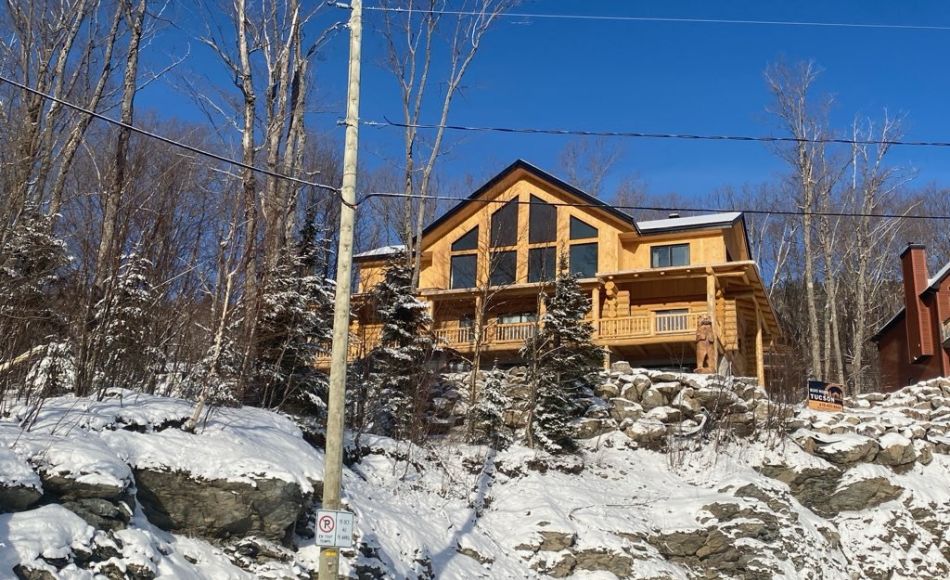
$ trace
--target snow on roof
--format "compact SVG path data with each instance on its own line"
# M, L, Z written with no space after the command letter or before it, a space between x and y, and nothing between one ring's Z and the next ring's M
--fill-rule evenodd
M725 212L720 213L686 217L676 217L672 218L637 222L638 228L645 233L667 230L671 230L704 227L704 226L727 225L731 224L742 215L741 212Z
M928 290L936 290L939 284L950 272L950 262L949 262L940 269L928 282Z
M399 253L404 252L406 248L405 245L400 244L398 245L391 245L373 249L354 255L353 258L360 258L383 257Z

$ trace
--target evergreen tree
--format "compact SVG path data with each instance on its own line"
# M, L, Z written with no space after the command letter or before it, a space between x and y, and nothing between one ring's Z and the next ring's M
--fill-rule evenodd
M425 305L412 294L411 285L412 271L403 257L397 256L388 263L383 281L373 289L372 300L382 326L379 346L370 353L371 370L369 374L369 402L372 427L376 431L396 437L407 437L417 441L422 437L424 413L428 400L428 391L431 375L429 364L434 348L434 340L430 332L431 319Z
M147 371L160 353L149 347L151 313L155 299L155 290L147 276L151 263L136 250L122 258L122 263L115 277L106 281L107 294L95 306L94 320L97 328L99 358L100 364L95 373L95 384L101 389L116 385L127 388L144 388Z
M300 240L292 247L282 253L263 290L263 304L258 331L258 360L259 404L270 407L280 406L291 400L309 407L323 408L327 377L313 368L313 360L317 346L330 340L332 333L333 288L323 276L317 247L315 243L316 233L313 223L309 222L301 231Z
M511 400L504 392L504 384L505 375L495 367L485 374L485 382L480 389L479 398L471 407L469 418L472 423L472 444L486 444L497 450L503 450L512 442L512 438L504 423L504 414L511 404Z
M533 387L533 400L526 435L529 446L538 446L552 453L570 452L576 449L569 423L583 411L579 402L585 391L591 389L591 376L603 366L603 351L592 342L593 326L585 318L590 309L590 299L580 288L574 275L568 272L566 261L562 258L558 275L552 291L543 295L546 310L539 331L525 343L521 353L528 363L528 381Z

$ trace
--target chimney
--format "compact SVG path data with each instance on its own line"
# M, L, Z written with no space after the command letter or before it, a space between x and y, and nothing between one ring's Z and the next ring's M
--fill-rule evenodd
M934 354L933 343L929 326L930 322L930 311L919 295L927 288L928 277L925 246L910 242L900 255L902 267L906 314L905 318L908 354L911 362L915 362L924 356L930 356Z

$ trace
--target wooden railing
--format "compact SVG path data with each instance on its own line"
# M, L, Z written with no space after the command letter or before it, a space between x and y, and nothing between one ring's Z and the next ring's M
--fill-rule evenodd
M351 334L348 340L348 345L347 360L352 361L366 354L365 349L366 345L361 338ZM324 366L329 364L331 356L331 344L328 342L317 345L315 355L315 364L320 367Z
M512 323L505 324L489 323L485 331L486 343L519 343L534 335L538 323L532 322ZM460 347L470 345L475 342L475 327L457 327L455 328L443 328L434 330L435 339L440 343L452 347Z
M628 317L601 319L598 324L598 337L602 339L607 338L633 338L660 335L689 334L696 330L699 313L661 313L651 312L647 314Z
M437 342L449 345L459 345L472 343L475 339L475 328L470 327L462 327L438 329L434 330L435 338Z
M531 337L535 334L538 323L534 322L519 323L499 324L494 325L494 330L493 334L495 342L522 342Z

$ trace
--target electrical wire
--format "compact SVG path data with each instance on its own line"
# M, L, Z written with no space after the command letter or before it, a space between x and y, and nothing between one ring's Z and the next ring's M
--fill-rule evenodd
M0 75L0 81L68 108L108 123L128 130L132 132L199 155L234 166L272 177L289 181L302 185L335 192L343 204L347 203L340 195L340 188L304 179L258 167L205 150L196 147L112 118L41 91L7 77Z
M881 29L919 31L950 31L950 26L930 25L909 25L878 23L832 22L737 19L710 18L626 16L622 15L598 15L551 13L499 12L494 17L517 18L630 22L695 24L755 25L798 27L844 28L863 29ZM412 9L382 6L363 6L363 11L369 11L414 14L432 14L458 16L487 16L488 12L440 9ZM347 6L337 3L338 6Z
M451 131L546 135L659 139L756 142L779 143L801 143L922 147L950 147L950 141L913 141L890 139L879 140L869 139L855 139L824 137L813 138L801 137L778 136L722 135L706 134L621 131L607 131L493 126L474 126L449 124L443 125L433 124L396 122L384 117L385 121L366 120L360 121L364 126L378 128L412 128L424 130L446 129Z
M505 200L433 195L411 194L392 192L371 192L363 195L357 202L357 206L373 198L407 198L440 201L470 202L475 203L504 205L508 203L514 203L518 205L545 205L561 207L590 208L602 209L606 208L629 211L691 212L692 213L726 213L735 212L760 215L807 216L850 218L910 219L950 221L950 215L925 215L882 213L868 213L825 211L806 211L771 209L750 209L695 207L676 207L625 205L615 205L603 203L577 202L536 202L517 199Z

